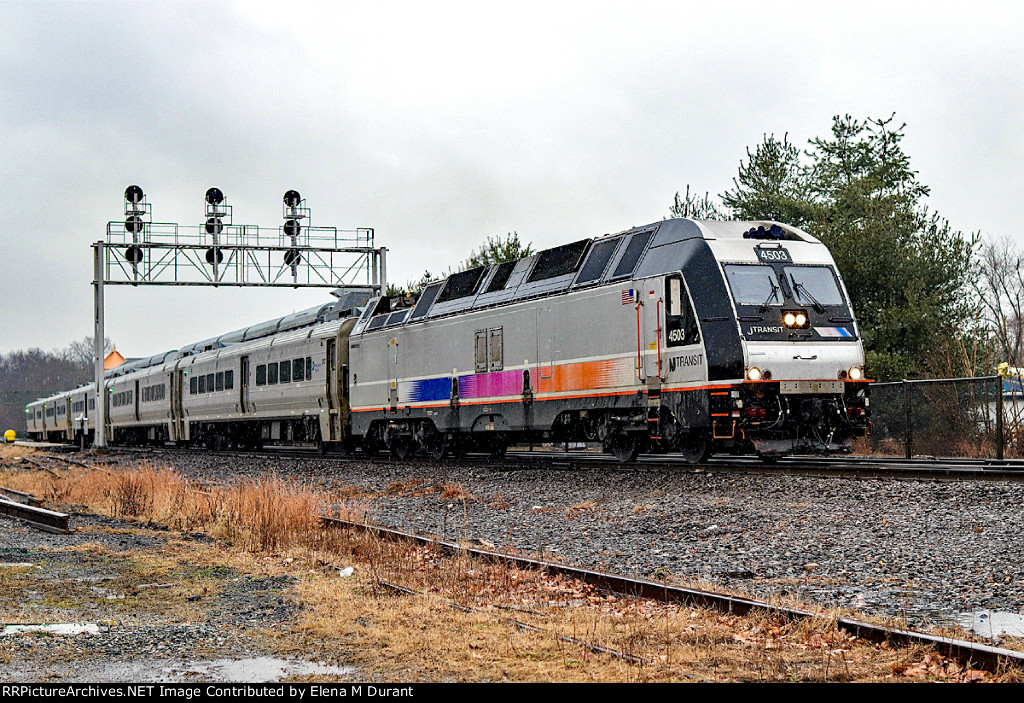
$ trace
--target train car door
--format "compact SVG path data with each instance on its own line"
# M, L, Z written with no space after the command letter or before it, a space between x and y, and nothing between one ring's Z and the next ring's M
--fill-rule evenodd
M336 354L337 348L337 340L328 338L326 350L327 371L326 376L326 390L329 419L328 426L328 436L322 439L330 441L338 441L340 428L338 404L339 374Z
M141 420L140 411L140 383L137 379L134 383L134 394L133 398L134 416L135 421L138 422Z
M74 440L75 435L74 420L72 413L72 409L73 405L71 396L69 395L65 400L65 405L66 409L65 418L66 436L68 441Z
M239 375L240 379L239 388L239 411L244 414L249 412L248 394L249 388L249 371L250 365L249 360L249 356L242 356L240 360L240 371Z

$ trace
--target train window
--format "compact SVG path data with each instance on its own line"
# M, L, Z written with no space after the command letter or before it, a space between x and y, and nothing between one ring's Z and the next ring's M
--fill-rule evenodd
M614 239L601 241L594 246L583 267L576 281L577 285L594 282L600 279L620 240L618 237Z
M387 326L392 326L397 325L403 322L410 311L407 309L391 313L388 317Z
M617 264L613 273L612 278L618 278L631 275L636 267L648 243L654 234L654 231L649 231L636 234L632 236L622 256Z
M288 361L284 361L280 363L279 379L280 383L287 383L291 382L291 363Z
M844 301L831 267L825 266L785 266L783 270L795 298L800 305L843 305Z
M224 391L224 372L217 372L215 379L215 391Z
M475 334L475 369L477 373L487 372L487 330L478 330Z
M493 371L500 371L503 367L503 328L497 328L489 330L488 346L489 344L489 365L488 370Z
M499 264L484 293L489 293L504 289L518 261L514 260Z
M205 375L198 378L198 391L201 395L207 392L206 377Z
M591 240L587 239L547 250L540 253L537 261L527 281L527 283L552 278L574 272L578 267Z
M267 384L272 385L277 384L279 379L278 368L278 363L274 362L267 365Z
M725 269L728 281L736 303L742 305L781 305L784 301L784 296L777 277L771 266L754 264L750 265L725 265Z
M302 358L292 360L292 374L293 380L297 382L305 380L305 364Z
M190 394L194 395L198 393L198 381L197 377L193 376L190 380Z
M487 267L479 267L454 274L448 278L445 286L437 300L439 303L466 297L475 293L485 271Z
M366 329L369 330L377 329L383 326L387 319L389 315L384 314L376 316L372 319Z
M306 378L312 380L313 372L313 363L311 357L306 356Z
M95 398L90 398L88 402L88 406L89 410L95 410Z
M666 332L667 346L671 347L691 345L700 342L700 334L696 318L686 290L681 279L677 277L667 279Z
M423 291L410 317L410 320L417 319L424 316L436 298L443 284L444 283L436 283L426 287Z
M225 390L229 390L233 389L233 370L228 370L224 372L224 386Z
M215 375L216 374L212 373L207 375L207 392L214 392L215 388Z
M267 376L267 372L266 365L258 365L256 369L256 385L261 386L266 385Z

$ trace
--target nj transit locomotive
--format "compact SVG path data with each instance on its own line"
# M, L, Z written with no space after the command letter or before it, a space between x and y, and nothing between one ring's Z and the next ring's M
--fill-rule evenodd
M450 452L485 451L499 456L513 442L598 442L624 462L641 451L677 453L694 463L714 452L756 453L767 460L793 453L844 451L869 428L869 397L858 326L840 276L826 247L803 230L773 222L701 222L673 219L594 239L583 239L514 261L464 271L428 285L416 299L380 296L347 308L343 301L191 346L120 369L106 379L110 436L116 442L190 442L212 447L255 446L268 442L315 442L323 449L389 451L402 458L417 450L439 458ZM89 386L28 405L29 436L67 438L92 430L94 394Z

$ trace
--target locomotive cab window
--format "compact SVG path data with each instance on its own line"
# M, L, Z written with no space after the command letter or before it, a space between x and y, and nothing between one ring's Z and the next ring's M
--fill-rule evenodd
M686 289L681 278L677 277L672 277L667 280L666 291L667 296L666 311L666 332L667 346L672 347L696 344L700 342L700 333L696 318Z
M790 288L796 301L801 305L813 306L820 305L844 305L843 297L831 267L825 266L785 266L783 270Z
M735 302L739 305L782 305L785 299L784 294L774 270L770 266L753 264L749 265L745 264L737 265L725 265L726 274Z

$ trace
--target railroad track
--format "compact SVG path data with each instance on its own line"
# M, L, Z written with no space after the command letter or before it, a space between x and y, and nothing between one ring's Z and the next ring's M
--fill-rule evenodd
M473 548L438 539L368 524L320 516L326 526L369 533L381 539L409 542L438 549L448 555L465 554L474 558L505 564L522 569L539 570L568 577L593 585L603 591L667 603L678 603L709 608L740 615L758 611L797 620L828 617L811 611L775 605L762 601L709 591L679 587L660 582L638 579L510 554ZM884 626L847 618L838 618L836 622L837 627L855 636L878 643L885 642L903 645L916 644L929 646L961 664L993 671L1009 665L1024 666L1024 653L972 642L939 636L912 630Z
M986 480L1024 481L1024 460L1010 460L919 457L913 459L849 456L783 458L769 465L756 457L716 457L697 465L689 464L672 455L642 455L635 461L621 464L611 456L591 451L567 451L545 449L530 451L510 451L500 459L472 453L458 459L445 460L476 464L497 470L590 470L633 471L656 470L691 472L766 474L785 474L827 477L957 480ZM387 464L401 461L389 455L366 456L360 453L319 455L312 447L282 447L251 451L228 450L210 453L220 457L315 459L342 463L355 460ZM117 447L113 452L130 455L155 456L172 456L177 453L196 454L210 451L198 448L184 449L170 447ZM411 457L402 463L436 463L426 458ZM58 460L84 466L89 464L57 456Z

